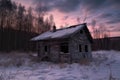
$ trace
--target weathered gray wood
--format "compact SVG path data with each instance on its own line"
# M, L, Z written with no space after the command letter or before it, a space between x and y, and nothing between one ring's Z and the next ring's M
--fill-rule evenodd
M79 32L72 36L69 41L69 51L71 55L73 63L74 62L79 62L82 58L83 60L83 57L84 53L87 57L87 59L91 59L92 58L91 49L91 44L88 39L84 31L84 29L82 34ZM85 45L88 45L88 52L85 52ZM79 46L80 44L82 48L82 52L79 52Z
M55 62L79 62L80 60L85 58L90 60L92 59L91 48L91 44L86 35L85 31L83 29L83 33L79 33L81 32L79 31L75 34L71 36L68 40L64 40L63 38L63 40L49 41L39 41L38 47L39 49L38 48L39 52L38 50L39 54L38 52L40 58L44 57L45 55L47 56L50 58L50 61ZM68 42L69 53L61 53L60 48L60 43L65 43L63 42ZM47 55L46 54L45 50L44 49L45 46L48 46L48 50ZM85 52L85 45L88 45L88 52ZM82 48L82 52L79 52L79 46L80 44Z

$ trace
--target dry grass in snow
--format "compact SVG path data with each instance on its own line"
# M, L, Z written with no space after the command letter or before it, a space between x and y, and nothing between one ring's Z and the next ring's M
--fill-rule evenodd
M66 64L68 63L60 64L56 64L48 62L40 62L32 56L30 56L30 54L23 53L13 52L9 54L0 54L0 80L120 80L120 52L118 51L97 51L92 53L93 55L93 60L90 64L86 65L82 65L78 63Z

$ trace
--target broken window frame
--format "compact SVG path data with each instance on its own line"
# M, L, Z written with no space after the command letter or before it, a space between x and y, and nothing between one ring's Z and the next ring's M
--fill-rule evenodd
M89 52L88 45L85 45L84 49L85 48L84 50L85 52Z
M80 48L78 48L80 53L81 51L82 53L82 44L81 45L80 43L78 47Z

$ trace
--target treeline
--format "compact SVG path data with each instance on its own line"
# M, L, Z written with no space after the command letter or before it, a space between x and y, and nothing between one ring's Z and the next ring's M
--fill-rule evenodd
M119 50L120 52L120 45L119 40L120 42L120 37L108 37L104 38L94 39L92 46L92 49L95 50Z
M53 16L51 15L45 19L44 16L45 16L45 12L41 10L42 11L36 12L32 10L34 9L30 7L26 9L25 6L16 3L11 1L12 0L0 0L0 50L4 50L7 51L5 50L19 49L21 50L22 49L24 50L25 48L24 47L26 46L30 39L31 38L39 33L39 34L44 32L50 30L51 28L54 24L53 20Z
M25 7L20 4L15 4L17 3L10 1L12 0L0 0L0 29L7 28L11 28L15 30L25 31L30 32L34 32L41 33L45 31L50 30L52 25L54 25L53 18L53 16L51 15L45 19L44 17L45 15L44 9L42 12L42 10L40 11L32 11L34 10L30 7L26 9Z
M0 43L1 41L0 46L0 51L5 51L9 52L14 50L23 51L35 51L36 48L35 43L34 43L29 40L33 37L39 35L37 33L22 31L10 29L2 29L5 31L3 32L0 30L0 35L1 33L2 32L2 37L1 35L2 39L0 39Z

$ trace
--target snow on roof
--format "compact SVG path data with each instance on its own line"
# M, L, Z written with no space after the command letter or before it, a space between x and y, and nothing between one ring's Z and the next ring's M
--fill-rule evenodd
M66 36L70 35L79 30L83 28L82 27L85 25L79 25L75 26L62 29L56 30L55 32L51 31L46 31L48 32L43 33L38 36L31 39L33 41L44 40L48 39L61 38L65 36Z

